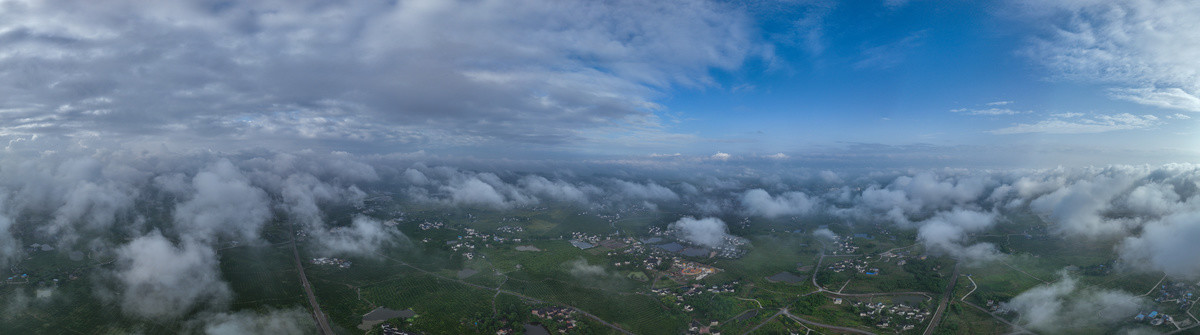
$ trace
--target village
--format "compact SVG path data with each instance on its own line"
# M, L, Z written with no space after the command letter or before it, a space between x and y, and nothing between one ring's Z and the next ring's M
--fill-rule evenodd
M923 324L927 318L931 317L931 311L925 310L902 303L886 304L882 302L877 302L873 303L869 302L858 301L853 303L854 310L858 311L858 316L868 320L878 328L885 329L893 328L902 331L912 330L918 325ZM844 299L836 298L833 304L842 304Z

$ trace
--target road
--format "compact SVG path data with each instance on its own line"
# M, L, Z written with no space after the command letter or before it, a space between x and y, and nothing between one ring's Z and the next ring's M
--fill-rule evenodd
M322 312L309 282L307 279L296 244L295 237L294 226L289 224L291 235L293 253L295 262L301 281L302 286L305 291L311 307L314 318L322 335L333 335L334 333L330 327L326 315Z
M978 286L973 280L973 278L968 275L967 279L969 279L973 286L972 290L970 291L959 300L965 302L965 298L972 294L978 287Z
M838 326L824 324L804 319L790 313L787 308L784 308L776 315L781 314L799 322L821 327L840 331L845 332L862 334L871 335L877 335L871 332L858 329Z
M927 327L923 334L925 335L929 335L933 333L940 321L946 309L959 275L959 271L960 267L958 261L956 263L948 284L943 293L940 302Z

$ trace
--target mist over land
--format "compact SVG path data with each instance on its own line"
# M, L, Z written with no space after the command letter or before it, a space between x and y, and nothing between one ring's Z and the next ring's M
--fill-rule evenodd
M1029 255L1009 253L977 236L1000 232L1029 233L1030 225L1043 227L1046 238L1074 243L1110 245L1116 271L1132 273L1165 273L1170 279L1190 281L1200 279L1200 264L1193 259L1200 249L1193 241L1200 236L1192 224L1198 212L1200 167L1187 164L1008 170L927 169L884 169L852 173L747 163L728 170L728 161L701 160L669 173L643 165L582 172L543 163L524 168L458 167L434 161L336 153L174 154L150 155L115 151L88 154L46 153L34 159L6 157L0 164L3 199L3 266L16 276L29 267L27 259L51 254L92 265L40 274L42 285L10 286L4 310L10 323L28 310L61 303L55 295L61 285L82 286L92 294L71 296L117 307L121 316L144 322L171 324L206 330L270 325L306 328L312 321L294 307L262 310L238 308L219 251L229 247L269 245L268 227L284 222L307 234L303 245L313 256L376 259L389 248L411 248L420 243L385 223L404 211L342 214L346 208L363 208L368 199L384 196L405 207L437 211L500 213L550 207L582 212L619 213L631 207L663 213L641 229L658 226L675 231L679 240L699 246L719 247L727 237L760 233L762 228L732 224L747 219L781 229L811 229L832 223L840 230L884 229L910 235L932 256L945 256L970 265L987 265ZM1013 298L1004 308L1039 317L1027 321L1029 328L1054 331L1071 322L1116 322L1145 301L1129 292L1100 288L1080 288L1072 274L1064 273L1051 284L1035 287ZM604 275L608 269L581 261L563 265L576 275ZM1097 305L1123 312L1096 313L1085 310ZM61 284L43 284L54 276Z

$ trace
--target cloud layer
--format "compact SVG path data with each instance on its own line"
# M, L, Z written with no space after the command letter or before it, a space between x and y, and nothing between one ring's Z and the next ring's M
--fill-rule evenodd
M702 0L583 2L529 1L415 1L393 2L263 1L221 4L190 0L168 4L120 1L102 5L76 1L29 2L4 1L0 7L0 96L0 136L50 135L93 139L169 139L178 146L192 141L221 146L217 138L296 148L295 144L350 143L369 148L377 143L452 147L477 144L538 144L611 139L590 129L650 134L664 132L657 115L659 91L672 87L703 87L715 85L708 70L738 68L754 49L749 18L733 6Z

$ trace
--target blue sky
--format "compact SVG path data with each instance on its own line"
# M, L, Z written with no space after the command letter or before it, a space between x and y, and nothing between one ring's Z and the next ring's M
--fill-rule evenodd
M1191 120L1175 120L1137 129L1117 130L1096 129L1080 134L1054 134L1052 130L1015 134L994 134L997 130L1041 121L1055 114L1078 113L1099 115L1134 114L1168 118L1182 112L1177 109L1149 106L1110 98L1106 92L1110 85L1087 80L1065 80L1029 53L1042 28L1010 6L993 2L915 2L896 7L879 2L838 3L825 15L819 51L802 42L782 38L776 55L786 64L773 69L757 63L719 76L721 89L691 90L672 95L665 104L671 110L686 111L692 121L678 124L680 131L714 135L710 138L734 142L713 144L727 151L792 152L843 142L892 144L977 145L1018 144L1088 148L1096 145L1181 147L1195 144ZM776 12L760 12L764 38L777 38L795 28ZM1014 115L969 115L974 111L994 110Z
M693 158L760 159L769 155L802 163L833 155L885 161L898 156L945 165L1074 165L1192 161L1198 156L1194 114L1200 111L1200 25L1200 7L1188 1L756 1L691 0L584 2L537 0L505 1L334 1L191 2L149 5L136 1L67 5L48 2L1 1L0 23L0 135L12 150L38 151L65 147L235 151L250 148L390 154L420 152L433 155L495 159L617 159L679 154Z

